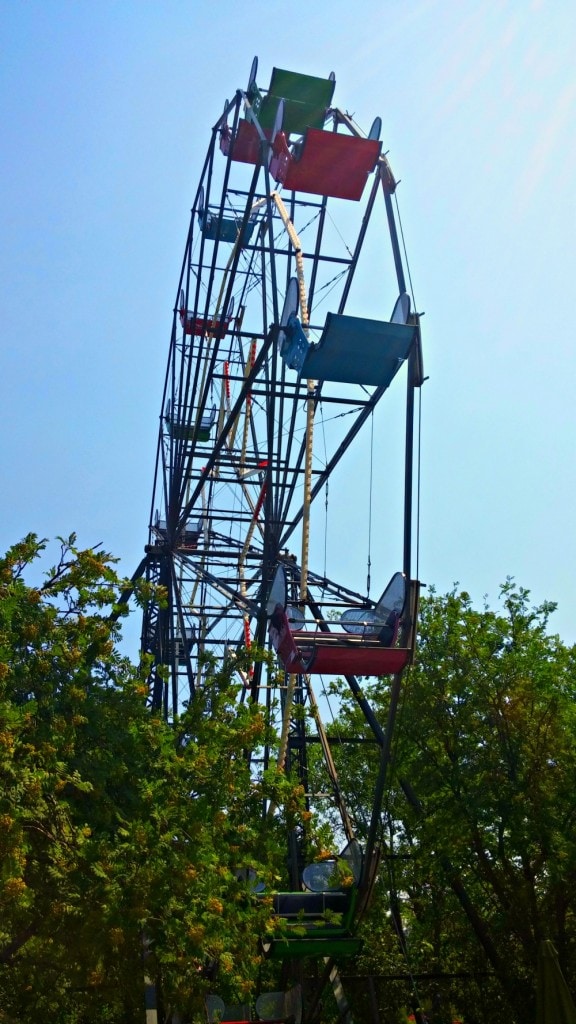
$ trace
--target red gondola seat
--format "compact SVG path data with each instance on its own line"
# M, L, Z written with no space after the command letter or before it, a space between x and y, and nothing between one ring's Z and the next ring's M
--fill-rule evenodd
M229 310L224 317L220 316L195 316L191 311L181 308L179 312L181 324L186 335L195 336L202 336L204 335L221 339L226 335L232 321L232 311Z
M263 1024L301 1024L302 1014L302 995L301 986L297 985L285 992L263 992L257 998L255 1004L256 1019ZM226 1024L248 1024L253 1020L249 1005L226 1006L220 996L210 994L205 997L206 1017L209 1024L215 1024L220 1021Z
M216 1024L216 1022L227 1022L227 1024L250 1024L252 1019L251 1010L248 1005L236 1005L226 1007L223 1000L217 995L210 994L205 997L206 1017L208 1024Z
M196 519L187 521L179 539L179 546L184 549L196 550L205 522L201 519Z
M263 992L256 998L255 1007L257 1019L264 1024L301 1024L302 1016L302 995L300 985L297 985L285 992Z
M301 143L290 150L285 132L278 132L273 143L273 152L270 164L270 173L275 179L291 190L350 200L360 200L368 177L375 168L383 145L379 140L308 128Z
M222 128L220 138L220 150L225 155L230 155L231 160L255 165L259 163L262 154L260 136L254 123L243 118L239 121L235 134L228 124ZM270 132L266 136L270 138Z
M285 600L276 602L270 616L270 639L280 661L288 673L354 674L367 676L393 674L399 672L407 665L411 655L411 649L395 647L399 626L406 603L407 592L405 576L401 573L395 573L375 608L358 608L345 611L340 621L345 632L330 632L325 622L320 630L292 628ZM285 571L280 565L271 592L279 594L278 574Z

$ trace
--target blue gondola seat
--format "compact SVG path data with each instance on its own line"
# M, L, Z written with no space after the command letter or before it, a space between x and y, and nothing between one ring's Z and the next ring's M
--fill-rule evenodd
M177 540L177 547L185 549L196 549L201 534L204 527L204 520L195 518L187 521L183 529L179 534ZM166 520L161 518L158 510L155 516L154 525L154 529L158 537L163 540L167 540L168 534Z
M186 663L196 640L196 632L193 626L185 627L184 635L176 635L174 639L174 651L177 664L181 665Z

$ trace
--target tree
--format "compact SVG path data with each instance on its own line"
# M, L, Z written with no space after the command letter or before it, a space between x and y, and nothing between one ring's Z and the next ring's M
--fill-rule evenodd
M269 920L269 907L252 899L240 869L252 869L270 883L280 870L282 815L264 823L261 812L264 790L292 821L298 814L300 794L283 775L273 775L264 783L254 783L243 751L256 747L268 728L261 707L237 704L231 668L221 667L178 721L169 725L146 709L146 665L136 668L118 652L121 581L107 552L77 549L74 536L61 542L59 561L36 587L25 581L46 546L31 534L0 561L0 1020L25 1022L45 1018L60 1023L143 1020L143 942L147 951L147 972L159 980L167 1015L171 1005L192 1014L206 991L205 968L209 960L220 963L219 985L238 995L249 990L259 966L257 939Z
M470 978L435 979L427 995L436 994L436 1018L441 1021L451 1001L470 1020L500 1022L533 1020L537 950L541 938L552 938L569 983L576 985L576 790L576 652L547 631L552 604L531 607L528 592L509 581L502 587L502 610L474 609L469 594L455 590L443 597L433 593L423 601L417 660L406 679L404 704L397 724L387 810L386 855L382 873L397 902L388 902L389 921L404 929L397 942L382 931L383 909L377 902L364 965L378 974L385 957L388 972L401 971L400 947L406 939L407 963L412 973L469 974ZM370 792L369 766L359 746L339 767L350 790ZM380 683L372 689L372 699L385 715L388 687ZM358 714L348 701L344 706L339 729L345 733L348 719Z

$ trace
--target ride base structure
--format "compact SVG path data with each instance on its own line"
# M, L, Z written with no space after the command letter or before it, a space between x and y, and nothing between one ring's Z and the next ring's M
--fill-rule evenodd
M312 742L321 745L333 803L340 815L343 850L322 864L307 864L303 836L287 836L289 889L271 895L278 929L257 938L262 954L281 965L282 991L260 994L254 1006L226 1007L216 992L206 999L206 1021L317 1021L318 993L307 991L302 966L310 959L323 964L356 954L362 945L357 929L378 874L380 817L403 673L414 657L419 585L412 573L415 463L415 396L423 381L420 323L408 291L395 211L396 182L380 140L380 117L365 134L348 114L334 105L335 76L318 77L274 68L267 90L258 85L258 61L254 60L246 89L238 89L214 124L195 195L174 306L160 422L148 542L138 573L167 592L167 603L148 602L143 619L142 650L151 656L150 704L170 718L202 688L207 671L206 655L232 659L239 648L271 647L278 665L272 673L261 660L238 672L242 699L263 703L277 723L280 747L251 752L254 774L272 762L300 777L310 809L308 754ZM371 818L362 840L339 784L333 745L314 686L335 675L346 680L360 709L379 764ZM326 508L333 483L346 493L349 477L370 462L370 520L387 524L379 545L379 577L393 576L378 598L370 596L371 539L370 535L366 593L340 579L346 546L343 535L328 558ZM387 722L380 722L361 688L361 677L389 677L390 698ZM385 419L388 392L397 415L395 434ZM372 485L375 452L383 499ZM391 452L396 477L381 463L384 452Z

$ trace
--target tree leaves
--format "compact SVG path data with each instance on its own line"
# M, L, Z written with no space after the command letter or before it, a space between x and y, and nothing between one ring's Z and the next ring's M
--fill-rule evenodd
M251 896L248 869L269 882L281 874L283 817L264 821L261 800L268 794L293 817L300 801L286 776L254 784L244 750L258 745L268 729L262 708L238 704L231 666L214 671L192 706L171 726L149 712L144 701L146 666L134 667L118 652L119 625L111 613L118 610L123 581L117 578L111 556L102 551L77 549L75 538L61 539L58 558L40 586L26 583L46 545L30 534L0 561L0 991L3 1011L23 1021L45 1017L57 1022L140 1021L143 1015L143 936L147 944L147 972L157 979L165 1002L185 1010L200 1005L207 983L203 975L209 960L220 962L229 993L246 995L259 968L258 939L268 922L269 909Z
M422 603L417 661L405 680L404 701L397 728L391 790L388 797L386 848L389 887L397 900L406 931L410 970L485 973L493 978L485 983L493 994L485 1020L533 1019L537 947L543 937L551 938L560 951L560 959L570 981L576 982L575 809L574 780L576 776L575 653L547 630L554 604L531 605L529 592L509 580L502 586L500 609L475 609L468 593L456 589L443 596L431 593ZM352 791L370 793L369 767L360 748L339 766L341 781ZM480 1021L478 982L444 985L444 997ZM373 687L372 700L385 716L387 686ZM345 732L347 719L357 715L353 705L345 702L340 727Z

